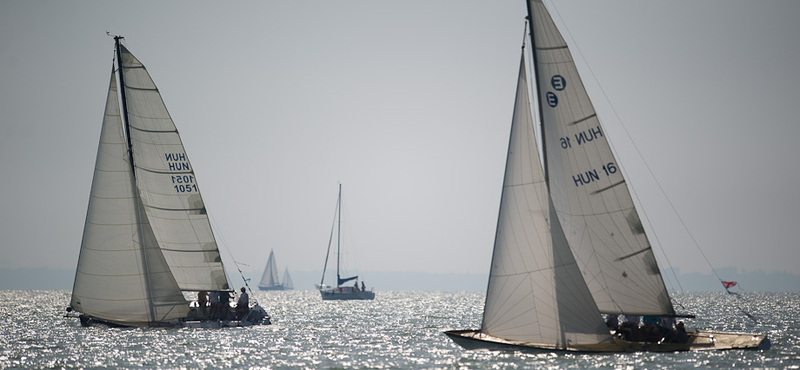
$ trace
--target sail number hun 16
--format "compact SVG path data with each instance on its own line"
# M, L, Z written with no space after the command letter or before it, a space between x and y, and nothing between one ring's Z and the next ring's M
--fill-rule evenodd
M198 191L192 175L180 175L174 176L174 174L171 178L177 193L178 192L181 193L192 192L196 192Z
M617 167L613 162L609 162L601 167L602 173L595 169L583 172L573 176L572 178L576 186L577 187L591 183L595 181L599 181L601 175L604 173L606 177L610 176L618 171Z

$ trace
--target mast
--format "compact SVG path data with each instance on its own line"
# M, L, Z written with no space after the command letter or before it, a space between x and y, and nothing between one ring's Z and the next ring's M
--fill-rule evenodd
M339 185L339 191L337 203L338 205L338 214L337 219L338 217L337 240L337 288L340 284L340 268L339 264L340 260L340 250L341 228L341 182Z
M131 170L135 179L136 175L134 170L133 155L128 114L125 83L122 63L122 59L120 47L120 40L125 38L122 36L114 36L116 53L118 66L118 74L120 82L119 91L120 91L121 101L122 115L121 115L126 138L128 154L129 154Z
M144 240L142 228L140 209L141 202L139 195L135 169L131 138L126 95L126 87L124 77L124 72L120 41L124 36L114 36L115 44L115 49L118 66L118 74L120 82L119 90L120 92L122 112L121 117L125 133L130 166L132 177L133 192L137 205L135 209L138 243L142 261L143 277L145 281L145 291L150 313L150 322L155 322L155 308L153 304L146 252L142 244Z
M530 30L531 47L532 61L534 73L533 80L536 91L538 106L537 104L542 150L544 176L545 182L549 190L549 174L547 156L547 149L545 137L545 131L542 107L542 94L538 83L540 76L539 76L537 55L536 50L537 46L535 41L534 32L534 20L530 1L526 1L528 16L526 17L531 25Z

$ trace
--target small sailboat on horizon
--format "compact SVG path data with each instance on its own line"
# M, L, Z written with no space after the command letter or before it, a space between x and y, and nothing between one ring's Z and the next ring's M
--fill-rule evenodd
M541 0L527 0L530 21L535 91L538 95L543 161L540 157L529 99L524 48L522 53L503 184L481 329L445 331L448 337L465 348L509 349L535 351L609 352L656 351L663 352L722 349L769 349L770 343L765 335L684 330L680 325L676 332L660 334L649 329L643 333L638 331L640 316L659 317L667 321L692 315L680 315L675 311L644 228L617 160L612 152L606 133L591 103L566 44ZM601 314L612 317L636 318L629 326L609 329Z
M227 298L219 302L227 302L232 292L193 169L174 123L164 104L160 93L143 64L120 42L124 37L115 36L115 64L112 69L80 253L68 312L77 311L82 325L149 327L209 327L246 326L270 323L269 315L256 303L237 318L230 305L212 306L216 314L213 320L205 315L206 307L191 307L183 292L199 297L198 301L205 303L206 293Z
M341 184L339 184L339 191L337 201L336 212L334 218L334 226L331 231L321 280L319 284L314 286L319 290L323 300L373 300L375 297L375 293L367 289L362 278L360 289L358 285L358 275L354 276L342 278L340 273L341 255L341 211L342 207ZM337 236L336 263L337 269L336 274L337 282L336 287L327 286L324 283L334 231ZM354 281L354 286L345 286L344 284L350 281Z
M284 272L283 279L279 281L278 274L278 269L273 249L271 250L267 263L260 282L258 286L260 290L267 291L292 290L293 286L287 267Z

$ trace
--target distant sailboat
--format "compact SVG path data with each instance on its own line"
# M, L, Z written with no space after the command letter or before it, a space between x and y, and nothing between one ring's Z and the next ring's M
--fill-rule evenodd
M288 268L285 270L283 278L283 284L278 278L278 269L274 255L274 251L271 250L265 269L260 282L258 286L260 290L289 290L293 289L291 278L289 275Z
M541 0L528 0L528 7L532 28L533 64L543 140L544 170L541 165L529 100L524 53L521 61L498 219L482 324L480 330L447 330L446 335L465 348L497 348L591 352L666 351L748 348L769 348L769 340L763 335L698 331L680 332L681 340L637 339L640 333L625 337L625 331L611 331L601 317L601 312L612 316L624 315L635 318L637 325L639 316L659 317L669 320L678 317L661 276L658 265L622 174L567 47Z
M197 316L182 292L189 291L231 294L231 290L193 170L177 130L152 79L142 63L130 53L117 36L115 40L116 60L118 64L112 70L89 203L69 311L78 311L83 325L100 324L118 326L244 326L270 322L267 313L256 303L244 318L237 319L220 315L221 319L201 323L193 320Z
M285 268L284 274L282 279L284 288L286 290L293 290L293 283L291 277L289 273L288 268Z
M339 184L339 194L337 200L337 209L334 219L334 224L337 228L332 228L325 260L323 272L320 284L316 286L320 292L323 300L373 300L375 296L374 292L366 289L363 280L361 288L358 287L358 276L342 278L340 274L341 248L341 209L342 205L341 192L341 184ZM337 237L337 248L336 252L337 264L337 283L336 287L326 286L324 282L333 236L335 229ZM350 286L343 285L350 281L354 281L354 285Z

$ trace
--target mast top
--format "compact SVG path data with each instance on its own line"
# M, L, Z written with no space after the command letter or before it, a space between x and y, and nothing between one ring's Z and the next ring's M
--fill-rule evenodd
M109 31L106 31L107 36L114 37L115 41L117 41L121 39L124 39L124 36L111 34Z

